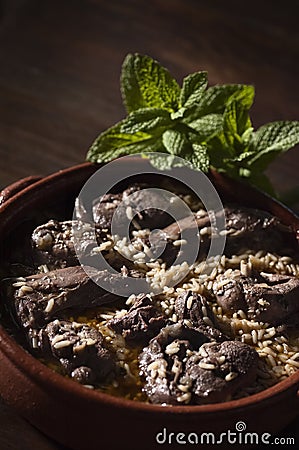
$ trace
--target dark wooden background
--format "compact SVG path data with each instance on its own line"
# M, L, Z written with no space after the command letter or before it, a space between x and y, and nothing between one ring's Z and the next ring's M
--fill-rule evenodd
M246 3L240 0L59 0L0 0L0 188L22 177L35 174L46 174L83 161L89 146L98 133L124 117L119 87L120 65L128 52L148 53L169 68L179 81L188 73L200 70L208 70L210 83L253 83L256 88L256 99L252 114L255 127L273 120L294 120L299 118L299 34L298 29L299 1L252 0ZM0 450L24 450L60 448L42 437L30 426L5 408L0 407ZM297 147L279 158L269 169L269 175L280 194L298 186L299 159ZM296 433L297 421L287 430L290 437Z

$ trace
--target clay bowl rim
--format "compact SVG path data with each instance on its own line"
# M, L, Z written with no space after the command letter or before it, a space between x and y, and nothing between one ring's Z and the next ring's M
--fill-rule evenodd
M32 355L15 340L7 332L2 324L0 324L0 349L15 367L41 387L45 387L57 390L62 390L64 394L75 395L81 400L109 406L118 409L126 409L130 411L164 415L168 414L181 416L187 414L188 416L209 413L227 412L237 409L254 407L256 405L265 401L270 401L276 397L285 393L290 393L296 397L299 405L299 370L284 380L258 393L240 399L219 403L199 405L165 406L136 401L110 395L99 391L88 389L77 383L52 370ZM96 167L101 166L90 163L83 163L78 165L73 166L63 169L44 177L30 185L22 189L4 202L0 207L0 216L16 204L22 199L34 193L38 196L40 189L52 184L72 174ZM273 198L273 202L279 203ZM283 205L284 209L289 209Z

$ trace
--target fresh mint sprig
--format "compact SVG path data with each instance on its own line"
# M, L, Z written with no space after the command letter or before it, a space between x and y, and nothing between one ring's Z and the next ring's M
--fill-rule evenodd
M299 143L299 121L281 121L265 124L255 132L249 116L249 109L253 102L254 91L250 89L245 93L241 94L234 94L227 103L223 116L223 130L208 143L208 152L210 156L211 165L221 172L225 172L230 176L234 178L245 178L248 182L269 193L275 195L274 190L268 178L264 172L270 163L281 153L286 151Z
M99 135L89 149L86 160L93 162L107 162L120 156L139 153L145 154L157 152L169 154L168 158L151 157L152 164L162 169L166 169L172 166L176 155L191 163L194 169L206 172L212 167L234 178L242 178L270 193L274 193L270 182L264 173L268 165L279 155L299 143L299 122L293 121L268 123L255 131L248 113L254 101L254 86L238 84L208 86L207 72L201 71L185 76L181 88L166 68L148 56L137 54L128 54L123 63L121 74L121 91L124 104L128 113L127 117Z

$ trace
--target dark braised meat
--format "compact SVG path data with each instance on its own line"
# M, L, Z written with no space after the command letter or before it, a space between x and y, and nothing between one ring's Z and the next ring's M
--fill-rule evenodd
M202 216L195 213L187 217L181 219L181 220L174 223L163 229L163 231L167 237L173 241L180 239L182 231L188 232L188 230L192 230L195 228L201 230L202 228L210 226L210 219L208 214Z
M124 191L122 208L120 208L120 217L125 213L129 219L133 218L133 225L137 228L147 228L152 229L164 227L170 224L173 220L171 216L166 212L169 208L169 199L163 195L163 191L154 190L147 186L140 187L138 186L134 192L130 189Z
M119 271L125 267L129 270L134 270L134 263L123 256L115 250L107 256L108 251L113 245L107 234L102 229L87 222L73 221L60 222L55 220L50 220L48 223L41 225L35 229L32 235L32 243L34 251L34 259L36 265L46 264L50 270L58 268L62 268L79 265L78 257L80 258L80 262L86 265L93 266L99 269L105 269L99 257L99 253L102 253L110 266ZM76 250L74 243L76 241Z
M160 310L154 305L152 300L149 295L140 294L136 299L133 305L126 314L118 318L115 318L109 321L108 326L117 333L122 335L129 342L146 343L161 330L161 328L165 326L166 320Z
M113 215L117 208L120 204L123 196L122 192L117 194L106 194L102 196L94 203L93 210L93 218L95 222L98 226L104 230L110 231L112 219Z
M181 219L160 230L160 232L151 237L151 243L148 239L146 243L151 249L153 254L158 255L168 267L174 264L178 264L186 260L184 249L184 245L176 245L176 241L183 239L184 241L188 243L188 250L198 244L199 248L197 258L203 257L208 251L210 244L210 222L209 215L207 214L203 216L195 213L187 217ZM205 234L201 234L201 230L207 231Z
M296 244L295 237L291 228L282 224L279 219L264 211L249 208L233 206L225 207L227 242L226 249L231 253L239 251L243 248L249 248L253 250L268 250L272 252L279 251L291 245Z
M184 245L177 245L176 241L183 239L188 246L190 252L190 244L192 248L197 244L199 249L198 258L207 252L210 244L210 234L201 235L199 230L206 229L210 226L210 220L208 214L204 216L194 213L173 223L151 236L151 240L146 239L146 243L151 249L152 253L165 262L168 267L174 264L179 264L186 260L184 249Z
M231 278L224 278L219 280L218 287L214 291L216 295L217 302L222 308L225 313L229 313L231 314L240 310L247 311L247 304L245 298L242 280L246 278L242 276L241 277Z
M77 263L77 258L74 249L72 227L72 221L60 222L55 220L51 220L47 223L39 226L32 232L32 244L36 254L36 258L39 263L48 264L59 267L74 265Z
M175 312L179 321L181 321L195 328L200 331L212 340L221 341L228 340L228 337L223 334L219 329L219 325L217 319L213 313L206 300L203 296L191 291L187 291L176 298L175 305Z
M63 269L59 269L43 274L32 275L19 282L11 281L8 287L8 292L11 305L15 310L17 319L24 329L40 327L54 318L61 318L61 313L67 309L84 309L109 303L120 298L117 294L119 288L126 289L127 283L127 277L119 274L115 275L110 274L106 271L98 271L89 267L89 273L92 274L99 283L108 283L115 293L108 292L92 280L86 273L81 266L76 266Z
M150 186L137 184L130 187L119 194L105 194L94 204L93 211L94 220L100 227L110 231L113 214L116 213L116 223L121 226L126 221L132 221L130 229L140 229L147 228L151 229L164 227L171 223L173 220L167 212L169 208L169 199L163 196L163 193L156 190L150 189Z
M182 404L190 402L191 394L188 392L188 401L182 400L183 391L179 389L178 385L184 384L181 379L184 375L185 365L188 357L187 353L198 349L203 343L208 342L208 338L200 332L179 323L164 327L156 337L152 339L147 347L145 347L139 357L139 363L141 374L145 377L146 383L145 382L144 390L150 401L157 404Z
M193 402L197 404L222 402L230 400L233 394L242 388L251 384L257 376L258 354L253 348L246 344L236 341L226 341L221 343L211 342L202 346L200 350L189 358L186 364L185 377L190 380L192 387L192 396Z
M208 251L210 246L212 230L214 239L226 236L225 253L228 256L245 248L255 250L280 251L283 249L287 254L290 248L296 248L298 245L296 241L295 236L291 228L284 225L275 217L264 211L242 207L242 208L232 205L228 205L224 209L226 224L224 229L220 230L211 227L211 222L208 213L205 215L195 213L193 216L186 217L164 228L160 234L156 236L153 243L154 247L158 248L166 245L165 251L161 258L169 265L173 264L180 248L173 245L173 242L183 237L190 244L195 239L194 234L194 230L198 231L200 243L200 250L197 258L204 257ZM216 212L215 217L220 216L221 213ZM181 249L184 256L184 245Z
M100 381L107 381L107 379L115 370L115 362L111 353L107 349L102 334L95 329L85 324L73 322L54 320L39 332L38 339L38 352L42 357L58 359L66 374L82 384L93 384Z
M144 348L139 358L141 373L146 379L144 390L151 402L159 404L196 404L220 402L229 400L237 390L250 384L256 376L258 357L256 351L246 344L234 341L216 342L208 342L207 336L192 328L188 328L181 324L176 324L163 328L157 337L151 340L148 347Z
M37 227L32 234L32 243L35 255L36 262L40 264L46 264L53 268L63 268L69 266L73 266L78 264L78 258L76 252L81 256L85 256L85 259L90 258L94 249L105 242L109 242L107 235L101 231L101 229L96 228L91 224L78 221L68 221L60 222L55 220L51 220L46 223ZM76 236L76 251L74 245L74 231Z
M163 230L157 230L157 232L151 234L150 239L145 237L144 241L146 245L150 248L154 259L161 259L165 262L167 267L169 267L175 263L176 259L178 264L181 262L178 259L179 247L174 245L174 240L169 237Z
M254 273L251 277L241 276L236 279L227 279L226 284L224 279L221 287L216 290L217 303L223 308L224 312L236 312L241 309L247 314L248 318L262 321L273 325L284 324L294 324L299 323L299 278L287 275L266 273Z

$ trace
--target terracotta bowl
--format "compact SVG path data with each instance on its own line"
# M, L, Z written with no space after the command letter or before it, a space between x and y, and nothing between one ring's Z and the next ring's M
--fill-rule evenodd
M177 435L172 433L198 433L209 432L220 433L229 430L236 431L235 426L237 422L245 422L247 431L259 433L278 433L297 416L299 403L298 391L299 387L299 371L287 379L262 392L243 399L224 403L198 406L187 406L165 407L135 402L86 389L80 385L54 372L32 356L10 336L4 327L0 325L0 394L7 403L39 429L60 443L77 450L122 449L146 449L161 448L161 444L157 443L156 436L165 428L167 432L166 444L171 441L171 448L182 448L182 444L176 444ZM2 196L2 204L0 208L0 227L1 247L22 228L22 224L30 219L34 212L49 209L58 204L67 215L71 210L74 199L87 179L97 170L98 166L87 163L63 170L39 180L35 178L23 180L6 189ZM244 205L264 209L277 216L286 224L291 225L295 231L299 230L299 218L282 205L260 192L212 172L210 177L219 194L223 199L236 201ZM164 440L164 435L159 434L160 442ZM178 440L184 440L184 436L179 436Z

